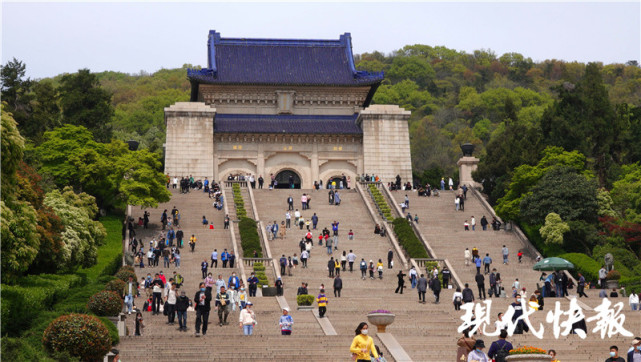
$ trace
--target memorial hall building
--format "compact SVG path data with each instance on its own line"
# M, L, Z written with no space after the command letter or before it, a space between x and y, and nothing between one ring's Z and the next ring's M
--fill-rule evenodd
M222 38L220 33L210 30L207 43L208 68L187 71L191 86L191 102L177 102L165 109L166 132L165 155L165 172L172 177L192 175L196 178L220 180L231 174L251 174L268 179L272 173L282 185L293 175L297 187L312 188L315 180L326 182L335 177L348 176L353 180L363 174L378 175L383 182L392 182L398 174L404 181L411 181L412 174L408 126L409 112L395 105L371 105L375 92L384 79L384 74L356 70L352 53L351 36L347 33L334 40L266 39Z

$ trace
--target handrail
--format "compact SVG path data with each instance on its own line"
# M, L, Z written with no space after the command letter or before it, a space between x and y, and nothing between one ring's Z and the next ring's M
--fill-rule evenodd
M250 257L252 258L243 258L244 263L248 266L253 266L255 262L256 263L259 262L264 264L262 265L268 265L272 263L273 261L273 259L265 258L256 258Z
M234 229L234 223L229 222L229 231L231 236L232 244L234 251L234 253L237 257L239 259L237 264L240 270L241 277L244 282L247 281L247 278L243 258L244 260L244 255L242 254L242 250L239 250L238 247ZM224 199L223 204L225 215L229 215L228 202L229 198L225 194L225 190L221 183L219 186L223 195L225 196L225 201ZM233 200L233 197L230 199Z
M401 248L396 237L393 232L393 229L385 219L381 218L383 226L384 226L387 232L388 239L396 251L403 264L405 269L408 269L409 267L406 255L404 249ZM364 203L372 219L376 223L378 223L374 211L368 201L365 197L362 187L359 183L356 183L356 189Z
M232 187L233 184L239 184L241 188L242 187L247 187L248 183L248 181L242 180L225 180L224 182L226 187Z
M409 222L415 234L424 245L428 253L433 259L438 260L444 260L444 262L448 267L451 273L452 279L456 283L458 287L462 287L463 285L458 275L452 266L448 259L438 259L435 252L430 245L426 238L418 227L415 222ZM395 200L386 185L383 185L384 194L387 198L391 200ZM400 207L394 202L392 202L400 215Z
M256 219L260 232L261 239L264 250L268 259L272 259L273 261L271 265L276 278L280 278L281 276L279 268L277 266L278 263L273 258L269 244L268 239L265 228L262 221L259 218L254 198L253 191L251 187L247 187L251 204L255 219Z

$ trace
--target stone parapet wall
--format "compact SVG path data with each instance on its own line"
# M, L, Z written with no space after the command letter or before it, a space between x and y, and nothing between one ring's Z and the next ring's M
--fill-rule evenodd
M214 144L213 140L214 132L213 125L216 109L201 102L178 102L164 109L167 129L166 133L165 156L165 173L171 177L192 176L196 179L213 178L213 170Z
M410 150L408 122L411 112L394 105L372 105L361 112L357 121L363 130L363 144L364 172L371 175L375 174L379 176L383 182L390 182L395 180L396 175L400 175L403 183L412 180L412 170Z

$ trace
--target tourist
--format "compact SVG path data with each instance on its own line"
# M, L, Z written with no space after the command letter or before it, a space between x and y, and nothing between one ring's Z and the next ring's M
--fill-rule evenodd
M518 263L522 263L523 252L521 251L520 250L517 254L518 259Z
M428 282L424 274L421 274L420 277L417 282L417 289L419 297L419 303L421 303L425 304L426 302L425 298L426 292L428 286Z
M252 272L250 278L248 278L249 293L249 297L254 297L256 296L257 286L259 281L254 272Z
M623 358L618 355L618 347L614 345L610 347L609 359L608 357L605 361L606 362L626 362Z
M213 278L212 273L208 273L208 274L204 281L206 289L211 293L212 291L213 286L216 284L216 280Z
M453 293L453 298L452 300L455 310L459 310L463 300L463 295L462 295L460 287L457 287L457 288L454 294Z
M435 299L435 304L439 304L439 300L441 289L441 284L437 277L433 277L430 281L430 288L433 292Z
M216 295L215 304L218 314L219 322L219 326L228 325L227 319L229 312L228 306L230 303L231 298L225 287L221 286L219 291Z
M194 300L196 312L195 331L195 336L199 338L200 334L201 324L202 326L202 331L203 335L206 335L209 316L210 308L210 304L212 297L211 293L206 290L204 283L200 283L199 286L200 290L195 294Z
M500 331L499 339L493 342L490 347L488 353L488 357L495 360L497 362L505 362L505 357L509 356L509 351L513 349L513 345L505 339L508 335L507 330L504 329Z
M388 269L391 269L393 266L393 258L394 254L391 248L390 248L388 252L387 258L388 262Z
M476 256L474 260L477 271L477 274L480 274L481 264L482 266L482 261L480 257Z
M383 264L381 259L379 259L377 264L376 267L376 268L378 272L379 279L381 279L382 281L383 275Z
M191 235L189 243L191 250L191 252L194 252L195 246L197 239L193 233L192 236Z
M221 289L222 288L226 288L227 286L221 275L219 273L218 277L219 278L215 280L216 288L217 288L216 292L219 293Z
M587 294L586 295L584 291L586 280L585 282L585 277L580 273L578 273L579 279L577 283L577 292L580 298L581 297L583 296L587 298L588 297Z
M208 263L205 258L201 264L201 267L202 277L204 280L207 276L207 272L209 264Z
M335 275L338 277L339 276L340 276L341 267L339 262L338 258L334 260Z
M529 332L529 328L522 318L520 318L523 314L523 307L521 302L521 298L520 294L516 294L515 302L510 305L514 308L514 313L512 317L512 322L517 324L514 334L523 334L523 332Z
M490 265L492 264L492 260L489 256L489 253L486 253L486 255L483 259L484 270L485 274L489 274L490 272Z
M319 318L324 318L326 311L326 307L328 303L328 299L324 293L325 293L325 289L321 289L319 294L316 299L318 306Z
M328 260L327 265L328 273L329 273L328 277L332 278L334 277L335 265L333 257L332 257Z
M235 272L232 272L232 275L229 277L227 285L231 288L232 286L236 289L239 289L240 287L240 279L237 277Z
M354 234L352 229L350 229L348 233L348 240L354 240Z
M418 275L416 270L414 266L412 266L409 272L409 277L411 284L411 288L413 289L416 287L417 283Z
M144 329L145 325L142 314L139 309L136 313L135 324L135 336L141 336Z
M474 348L468 355L467 361L488 362L489 362L488 356L483 352L483 348L485 348L485 346L484 341L479 339L475 343Z
M222 267L225 268L227 267L227 265L229 257L229 253L228 253L226 248L225 248L221 255Z
M472 258L471 252L470 252L468 248L466 248L464 252L464 254L465 266L469 266L470 262Z
M465 287L462 292L462 296L463 304L467 303L474 302L474 298L472 290L469 288L469 284L467 283L465 283Z
M249 302L246 304L247 308L242 309L239 316L239 324L242 329L245 336L252 335L254 326L256 322L255 314L252 308L253 303ZM219 317L220 315L220 309L219 311Z
M176 313L177 293L175 284L171 284L170 289L166 290L165 297L165 302L166 312L168 319L168 325L174 325L175 317ZM174 281L170 278L170 282Z
M156 315L160 313L160 306L162 297L162 293L164 289L164 284L160 278L157 273L152 285L153 296L152 305L152 315Z
M471 216L471 223L472 231L476 231L475 230L476 221L474 216Z
M371 336L368 335L368 324L364 322L361 322L356 329L355 332L356 335L353 340L350 347L350 351L352 354L353 360L357 362L371 362L373 358L369 356L371 355L375 360L381 362L373 340Z
M616 290L616 288L613 288L611 293L610 294L610 298L618 298L618 294Z
M347 261L349 264L349 271L352 272L353 272L353 265L355 261L356 257L356 256L351 249L346 257Z
M374 279L374 273L375 267L372 260L369 261L369 265L368 267L370 279Z
M293 318L289 315L289 308L285 307L284 309L283 307L283 313L280 318L279 321L279 325L281 328L281 335L291 335L293 322Z
M129 276L129 281L125 285L123 289L123 291L124 303L127 308L129 316L132 312L134 295L134 291L137 291L138 287L137 284L133 279L133 277Z
M191 302L186 295L185 291L181 291L181 295L177 297L175 308L177 313L179 326L178 331L187 331L187 324L186 320L187 314L187 309L191 306Z
M467 220L465 220L464 223L464 231L469 231L469 224Z
M400 290L400 294L403 294L404 284L404 277L407 275L401 270L400 269L397 275L398 280L397 287L395 291L395 293L399 294L399 288Z
M457 340L457 347L458 345L457 354L457 361L468 361L468 355L475 347L476 340L472 337L470 331L471 327L463 331L463 336Z
M557 355L555 350L554 349L550 349L548 352L548 355L552 357L552 358L551 362L559 362L557 358L556 359L556 355Z
M218 254L217 249L213 249L215 250L211 253L211 268L217 268L218 260Z
M275 282L275 286L277 290L276 294L278 295L276 296L282 296L283 294L283 283L281 277L278 277L276 281Z
M303 268L307 268L307 262L309 255L308 251L306 250L302 250L300 258L302 265Z
M180 250L178 249L176 249L173 255L174 261L174 265L175 263L176 268L180 268L181 260Z
M460 205L460 199L457 194L457 196L455 196L455 202L454 200L455 206L455 211L459 211Z
M635 337L635 338L632 342L632 348L628 351L627 358L627 362L636 362L641 359L641 337Z
M340 275L337 275L334 279L333 286L334 292L334 296L340 298L341 296L341 291L343 287L342 282L342 278L341 280Z
M632 290L629 297L629 304L632 311L640 310L639 309L639 302L640 302L639 298L639 294L635 293L634 290Z

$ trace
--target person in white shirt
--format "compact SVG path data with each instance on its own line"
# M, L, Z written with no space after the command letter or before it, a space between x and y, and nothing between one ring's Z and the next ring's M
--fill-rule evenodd
M472 216L471 219L471 223L472 231L476 231L475 230L476 221L474 216Z
M177 187L178 180L177 177L174 177L173 180L173 188L176 189Z
M472 256L470 250L467 248L466 247L464 254L465 261L465 265L468 266L470 265L470 263Z
M517 294L519 292L520 288L520 283L517 277L516 279L512 286L514 288L517 290Z
M300 217L301 217L301 214L299 210L297 209L296 209L294 214L295 218L295 225L298 225Z
M413 289L415 288L417 284L418 276L417 272L414 266L413 265L409 272L409 278L411 282L411 288Z
M169 288L165 288L165 300L167 308L168 324L173 325L174 323L176 312L176 300L177 302L176 288L173 282L173 279L169 279L171 280L166 284L166 287L169 286Z
M222 275L219 275L217 280L215 281L217 290L217 293L220 293L220 289L221 287L225 287L226 289L226 284L224 280L222 279Z
M634 293L634 291L630 293L629 300L629 304L631 308L632 312L633 311L639 310L639 307L640 299L638 294Z
M484 341L480 339L479 339L475 341L474 349L468 354L468 358L467 361L470 362L474 361L479 362L489 362L490 360L483 350L485 347Z
M253 328L256 323L255 315L252 309L253 303L247 302L246 308L241 311L239 317L239 322L240 326L243 330L244 335L253 335Z

